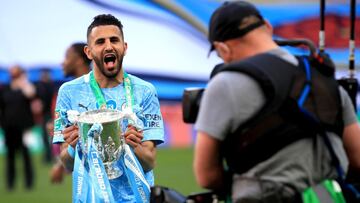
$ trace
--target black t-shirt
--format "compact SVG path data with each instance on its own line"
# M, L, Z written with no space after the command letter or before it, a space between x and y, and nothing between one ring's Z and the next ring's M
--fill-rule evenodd
M17 127L23 130L32 126L33 126L34 122L32 113L31 108L31 100L26 97L20 89L16 90L12 90L9 86L5 86L1 88L0 93L1 126L4 128L11 127Z

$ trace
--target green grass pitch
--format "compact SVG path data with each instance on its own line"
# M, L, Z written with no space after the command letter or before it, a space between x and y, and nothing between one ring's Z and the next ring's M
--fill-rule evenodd
M46 165L42 162L40 154L37 154L32 156L35 169L35 188L30 191L26 191L23 184L24 180L22 166L22 157L18 156L16 161L17 165L17 180L15 190L11 192L7 192L5 185L5 173L4 169L5 159L4 155L0 155L0 203L66 203L71 202L71 178L69 174L62 184L51 184L49 178L50 165ZM192 169L193 152L193 148L183 148L179 149L165 148L159 148L157 155L157 164L155 170L155 184L165 186L176 190L185 195L187 195L193 192L199 192L204 191L196 185Z

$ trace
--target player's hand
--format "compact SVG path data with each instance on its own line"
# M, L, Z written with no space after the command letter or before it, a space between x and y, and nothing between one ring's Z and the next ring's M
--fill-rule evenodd
M129 124L124 135L125 141L128 144L134 148L136 148L140 143L141 145L142 138L143 140L143 135L142 131L138 131L134 126L130 125Z
M71 145L74 149L78 141L79 137L78 130L78 126L74 125L71 126L66 128L62 131L64 138L65 142L70 145Z

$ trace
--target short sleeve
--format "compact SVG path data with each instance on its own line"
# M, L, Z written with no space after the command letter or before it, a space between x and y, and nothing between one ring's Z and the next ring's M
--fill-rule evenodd
M63 137L62 130L63 130L65 126L61 115L62 112L68 112L66 111L70 109L70 101L69 97L67 93L66 86L61 86L59 89L58 95L57 97L55 110L54 117L54 133L53 142L54 144L61 143L65 142L65 141Z
M154 141L157 145L163 143L164 141L164 129L163 118L160 109L160 105L156 90L151 84L149 87L145 89L144 94L145 96L141 105L143 109L144 127L143 134L144 136L143 141L147 141L149 140Z
M265 102L265 98L261 88L254 79L245 74L229 72L224 72L215 76L209 83L205 91L201 101L199 112L195 126L196 130L205 132L217 139L224 140L226 135L233 132L242 124L257 113L264 104Z

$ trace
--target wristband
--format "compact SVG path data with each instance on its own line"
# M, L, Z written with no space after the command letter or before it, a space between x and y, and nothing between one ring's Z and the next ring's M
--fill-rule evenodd
M70 145L68 145L67 151L71 158L74 158L75 154L75 152L74 148Z

